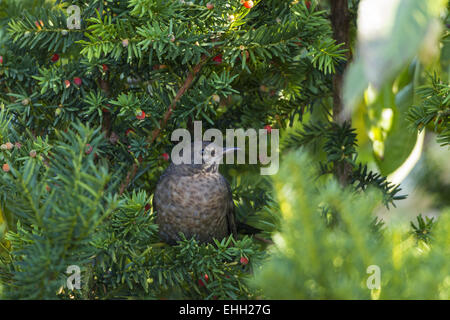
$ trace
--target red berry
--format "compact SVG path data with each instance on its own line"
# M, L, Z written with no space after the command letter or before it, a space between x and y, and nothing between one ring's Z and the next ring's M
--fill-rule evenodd
M52 55L51 60L53 62L57 62L59 59L60 58L58 54L56 54L56 53Z
M65 80L64 82L65 86L65 88L69 88L71 84L69 80Z
M75 77L73 80L76 85L79 86L82 84L82 79L78 77Z
M251 9L254 5L253 1L249 0L251 1L245 1L243 4L246 8Z
M106 64L102 64L102 68L104 72L108 71L109 68L108 67Z
M222 63L222 55L220 54L216 56L213 58L213 61L218 64Z
M3 164L2 168L4 172L9 172L10 171L10 167L9 164L5 163L6 164Z
M146 115L144 111L140 111L137 115L137 117L136 115L137 119L141 120L145 119Z
M247 265L249 261L246 257L241 257L240 259L240 263L243 265Z
M271 133L272 127L269 125L267 125L263 128L269 133Z
M86 148L87 147L85 152L87 155L91 153L93 149L93 148L90 144L86 144Z
M146 204L145 207L145 211L149 211L151 207L150 204Z
M3 64L3 56L0 56L0 64Z
M311 6L311 1L305 1L306 6L309 10Z
M208 4L206 6L208 10L210 10L214 9L214 4L210 3L206 3Z
M169 160L169 154L167 153L163 153L162 156L166 162L167 161Z
M36 21L34 22L37 28L40 29L44 26L44 24L42 20L38 20L40 21Z
M248 51L247 50L243 52L242 55L244 56L245 55L247 63L249 61L250 57L250 55Z
M199 279L198 281L198 285L201 287L204 287L207 282L208 282L209 278L209 277L206 273L204 276L204 281L203 279Z

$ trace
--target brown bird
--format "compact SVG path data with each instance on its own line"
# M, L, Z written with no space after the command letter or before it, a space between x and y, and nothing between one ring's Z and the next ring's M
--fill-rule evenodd
M212 242L214 238L221 240L231 234L237 235L234 214L234 205L231 190L227 181L219 172L219 160L227 153L238 148L220 148L213 143L203 142L196 149L193 142L191 146L191 162L179 164L171 163L161 176L156 187L153 200L153 206L157 213L156 221L159 226L159 233L162 240L170 244L174 244L181 239L179 233L183 233L187 239L194 238L200 242ZM200 154L201 164L194 164L194 153Z

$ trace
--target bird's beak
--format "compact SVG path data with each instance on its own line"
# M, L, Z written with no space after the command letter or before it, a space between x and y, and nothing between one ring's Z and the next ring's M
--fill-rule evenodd
M241 150L241 149L236 147L232 147L230 148L223 148L223 150L222 154L226 154L234 151Z
M222 153L214 157L213 160L215 162L217 162L225 156L225 154L233 152L241 149L236 147L232 147L230 148L224 148L222 149Z

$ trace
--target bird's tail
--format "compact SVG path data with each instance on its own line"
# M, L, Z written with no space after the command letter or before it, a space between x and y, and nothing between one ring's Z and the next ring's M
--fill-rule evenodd
M238 233L246 234L248 235L252 235L257 234L262 232L264 231L260 229L252 226L251 225L240 222L237 222L237 229Z

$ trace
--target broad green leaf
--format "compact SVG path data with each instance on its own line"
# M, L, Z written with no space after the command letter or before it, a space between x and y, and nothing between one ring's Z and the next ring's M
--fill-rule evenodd
M446 0L425 1L421 0L361 0L358 17L358 55L355 61L350 67L346 77L346 82L344 88L344 100L349 113L361 97L368 84L372 84L375 88L380 89L386 81L390 81L408 63L418 54L425 40L432 38L437 39L436 35L440 33L440 29L436 27L438 17L447 4ZM427 40L426 45L430 46Z
M376 161L381 173L384 175L388 175L401 166L411 153L416 143L417 135L416 131L409 129L409 123L406 118L406 114L408 110L413 103L414 99L414 95L413 84L411 83L400 91L395 97L395 105L393 109L393 120L391 129L388 133L386 138L384 141L384 156L381 158L376 156Z

